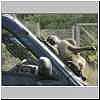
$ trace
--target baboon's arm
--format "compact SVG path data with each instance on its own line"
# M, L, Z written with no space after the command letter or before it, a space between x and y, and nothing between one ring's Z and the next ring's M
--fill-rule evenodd
M90 46L86 47L80 47L72 46L68 46L69 49L74 52L77 53L84 51L91 50L93 51L97 49L94 47L88 47Z
M75 53L80 53L78 52L90 50L95 51L97 49L93 46L81 47L80 47L73 45L67 41L63 40L62 44L63 42L68 48L70 50Z

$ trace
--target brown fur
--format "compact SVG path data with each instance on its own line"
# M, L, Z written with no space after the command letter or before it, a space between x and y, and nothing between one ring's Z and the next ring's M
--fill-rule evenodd
M75 46L76 44L74 40L67 40L69 41L65 40L61 40L57 37L53 35L53 36L50 37L49 35L48 41L50 44L50 41L54 41L54 42L57 46L57 48L59 52L59 56L63 61L68 60L66 61L71 60L72 62L72 63L76 65L78 70L82 71L81 72L85 69L86 65L86 60L79 54L81 53L75 53L75 52L70 50L69 48L71 48ZM71 43L72 41L72 45Z

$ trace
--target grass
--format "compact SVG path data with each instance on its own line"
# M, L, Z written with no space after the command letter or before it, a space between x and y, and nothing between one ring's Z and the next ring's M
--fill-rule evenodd
M12 68L15 64L19 63L21 61L19 59L14 57L10 54L6 48L6 47L2 42L1 49L2 47L1 58L1 63L2 61L1 65L2 63L1 67L2 65L1 70L3 71L7 71Z

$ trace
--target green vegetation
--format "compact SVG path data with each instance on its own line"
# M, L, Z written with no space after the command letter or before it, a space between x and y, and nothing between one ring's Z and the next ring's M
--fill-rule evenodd
M1 47L2 49L2 53L1 51L2 58L1 56L2 63L1 70L4 71L8 71L10 69L16 64L20 62L20 59L16 58L10 54L6 48L6 46L2 43Z
M41 29L63 29L71 27L73 24L80 23L96 23L97 21L97 14L26 14L28 15L24 14L19 14L18 13L17 18L23 22L25 21L29 21L30 23L39 22L40 22L40 25Z
M34 33L36 32L36 23L38 22L40 23L41 35L45 36L46 38L47 34L49 34L55 32L53 33L58 33L56 34L65 38L69 38L72 34L71 33L72 25L74 25L78 23L97 23L97 14L17 14L16 17L26 26ZM97 55L98 57L98 52L97 50L94 52L83 52L82 54L86 59L89 64L89 68L88 66L86 70L85 71L86 76L87 74L89 85L96 85L97 77L97 68L98 62ZM81 42L80 46L93 46L93 45L97 48L98 48L98 44L97 40L98 36L97 31L97 25L96 27L94 26L90 27L84 26L85 29L89 32L94 39L95 40L91 40L81 29L80 44ZM12 66L20 61L17 57L17 59L10 54L7 50L4 44L2 44L2 70L9 70ZM95 80L94 78L95 76Z

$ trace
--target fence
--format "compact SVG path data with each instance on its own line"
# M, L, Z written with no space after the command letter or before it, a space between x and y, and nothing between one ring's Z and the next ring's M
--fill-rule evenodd
M79 23L77 24L72 26L72 35L73 39L75 39L77 43L78 46L82 45L87 45L85 44L89 45L91 44L89 43L97 43L98 36L97 27L97 23ZM86 43L84 44L83 43L84 41Z
M25 25L34 33L36 33L36 36L41 37L39 36L46 37L48 36L46 35L54 34L61 38L62 39L72 38L72 39L76 40L77 45L80 46L90 45L92 43L97 44L98 35L97 28L97 23L78 23L72 26L72 28L66 29L40 29L39 23L34 23L24 22Z

